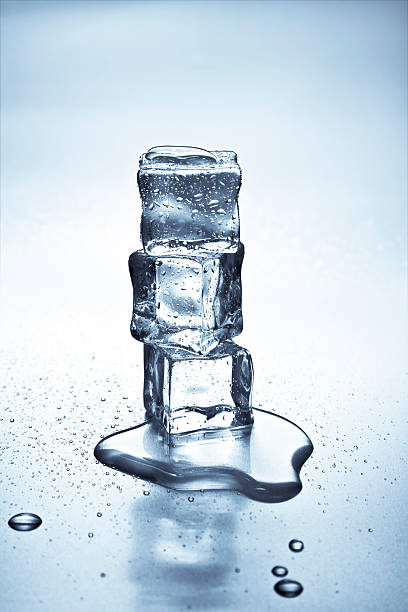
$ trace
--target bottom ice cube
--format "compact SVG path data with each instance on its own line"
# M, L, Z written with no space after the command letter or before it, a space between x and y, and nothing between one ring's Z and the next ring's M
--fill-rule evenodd
M144 344L144 405L148 415L160 420L169 434L180 434L205 429L213 430L220 428L240 427L252 424L253 420L251 404L253 377L252 359L247 350L230 341L220 344L207 355L199 355L180 348Z

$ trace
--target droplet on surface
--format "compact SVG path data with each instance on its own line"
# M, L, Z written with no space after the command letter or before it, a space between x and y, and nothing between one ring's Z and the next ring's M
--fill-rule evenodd
M294 552L301 552L304 548L304 543L301 541L296 539L292 539L289 543L289 548Z
M296 597L301 594L303 590L303 586L297 581L288 579L284 579L277 582L274 586L274 590L281 596L287 598L291 598Z
M30 513L20 513L13 516L9 519L8 524L12 529L19 531L30 531L35 529L39 527L42 523L42 519L38 515Z
M148 496L150 495L150 491L145 491L147 490L143 491L143 495Z
M271 571L273 575L274 575L277 577L283 577L287 575L288 573L288 571L286 567L282 566L274 566Z
M88 535L89 538L93 538L94 534L91 532L89 532Z
M188 501L190 502L194 502L194 497L190 496L189 498L188 496Z

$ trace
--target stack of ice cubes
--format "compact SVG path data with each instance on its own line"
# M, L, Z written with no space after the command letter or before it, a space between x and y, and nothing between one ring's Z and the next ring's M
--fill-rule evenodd
M138 181L142 202L141 233L143 248L130 255L129 267L133 288L133 308L131 331L133 337L144 343L144 405L148 416L158 420L170 435L251 425L253 421L251 406L253 371L250 353L230 340L242 332L241 268L245 249L239 239L238 195L241 182L241 171L233 151L211 151L190 147L159 146L151 149L141 157Z

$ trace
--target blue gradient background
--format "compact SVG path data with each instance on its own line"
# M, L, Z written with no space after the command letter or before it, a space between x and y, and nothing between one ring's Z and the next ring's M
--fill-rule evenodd
M229 609L283 609L289 603L274 594L270 567L282 562L306 586L303 595L289 604L295 610L405 610L407 594L406 487L407 384L406 255L407 147L407 3L391 2L40 2L2 2L1 81L2 110L1 159L3 335L2 468L3 610L98 610ZM141 417L141 349L128 334L132 298L126 257L139 246L138 224L141 210L136 187L137 156L156 144L189 144L209 149L226 148L236 150L244 172L240 199L241 231L246 250L243 277L245 330L239 340L253 355L256 376L255 403L295 421L308 432L317 449L305 468L304 490L296 499L279 506L263 506L228 494L205 494L192 504L183 496L150 486L151 496L142 496L143 485L94 465L91 450L101 435L136 424ZM31 534L16 534L7 527L8 516L22 510L39 512L44 526ZM286 543L294 536L305 540L305 552L289 557ZM105 523L94 517L101 504L110 514ZM180 549L179 532L189 533L192 541ZM195 525L201 525L201 545L194 540ZM83 447L69 444L76 433ZM54 483L50 470L60 474Z

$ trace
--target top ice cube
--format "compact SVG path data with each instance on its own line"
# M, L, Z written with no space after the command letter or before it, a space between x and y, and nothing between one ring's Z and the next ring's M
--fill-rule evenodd
M145 251L153 255L176 254L186 254L195 251L219 252L236 251L239 244L239 216L237 199L241 183L241 170L237 162L237 155L232 151L207 151L201 148L178 146L159 146L151 149L141 157L138 181L143 206L141 228L142 243Z

